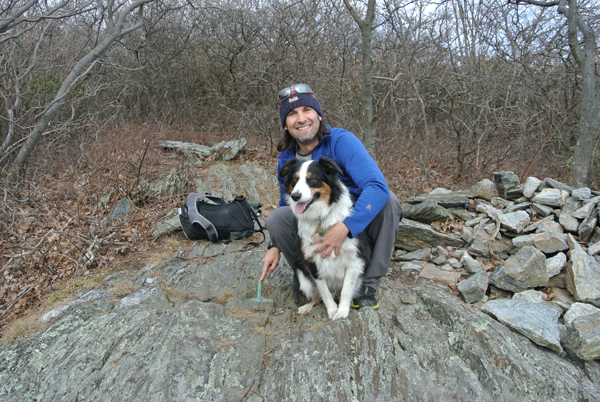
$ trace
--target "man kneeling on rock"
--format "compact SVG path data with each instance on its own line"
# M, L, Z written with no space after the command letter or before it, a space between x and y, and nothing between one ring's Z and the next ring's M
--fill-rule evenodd
M263 262L262 280L278 266L281 251L289 264L294 264L301 250L294 246L299 244L296 219L284 196L284 180L279 173L286 162L294 158L301 161L318 160L322 157L329 157L344 171L339 177L349 190L354 201L353 212L348 218L325 231L323 236L313 242L321 245L314 251L327 259L334 251L337 256L345 237L353 238L364 231L372 247L371 259L365 268L359 293L352 301L352 308L370 307L375 309L380 306L376 296L381 277L387 274L393 251L395 239L403 212L398 198L390 192L383 174L362 143L353 133L341 128L332 128L323 123L323 113L316 97L307 84L297 84L282 90L279 95L279 114L284 133L276 147L280 153L278 163L278 176L281 196L278 208L269 215L266 224L271 240Z

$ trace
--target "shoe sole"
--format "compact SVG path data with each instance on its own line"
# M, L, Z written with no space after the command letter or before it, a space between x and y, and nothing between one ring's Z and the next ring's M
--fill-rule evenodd
M354 302L352 302L351 307L355 309L360 309L362 307L371 307L373 309L378 309L379 307L379 303L378 303L374 306L362 306L354 304Z

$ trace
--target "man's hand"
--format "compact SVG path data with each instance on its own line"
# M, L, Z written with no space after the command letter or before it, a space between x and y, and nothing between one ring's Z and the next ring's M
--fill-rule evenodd
M325 231L324 235L318 237L313 240L313 244L320 244L315 251L315 253L321 253L321 258L326 258L334 252L336 257L340 255L341 247L342 244L350 232L348 228L343 222L339 222Z
M262 260L263 264L263 268L262 273L260 280L264 280L268 273L272 273L277 267L280 260L280 250L275 247L271 247L267 252Z

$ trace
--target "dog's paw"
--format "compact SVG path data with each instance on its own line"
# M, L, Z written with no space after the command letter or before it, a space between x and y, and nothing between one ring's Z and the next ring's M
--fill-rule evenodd
M349 316L349 309L340 308L333 317L332 319L330 315L330 317L332 320L343 319Z
M299 307L298 312L299 314L304 315L308 315L312 310L315 304L309 303Z
M334 320L336 318L334 318L338 313L338 308L336 307L334 308L328 309L328 315L329 319L330 319Z

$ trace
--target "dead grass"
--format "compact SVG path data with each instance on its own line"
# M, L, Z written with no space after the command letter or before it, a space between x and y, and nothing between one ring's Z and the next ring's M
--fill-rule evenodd
M117 282L109 286L109 291L113 296L121 298L126 296L132 293L137 289L133 281L127 280L123 281Z
M212 301L218 304L223 305L227 304L233 297L233 293L231 292L226 292L219 296L215 299Z
M227 310L226 309L225 314L233 318L244 320L250 318L257 317L261 314L255 311L235 310Z
M227 338L221 338L219 342L215 348L216 353L217 352L222 349L226 348L235 344L235 342L229 337Z
M4 329L2 339L3 349L22 339L27 338L44 329L49 325L49 322L42 322L41 317L48 311L45 311L40 308L31 311L27 314L14 320Z
M169 299L173 298L177 298L183 300L200 300L200 297L196 295L192 295L190 294L184 293L174 288L164 285L160 287L162 288L161 289L166 295Z
M316 330L317 330L326 326L327 325L327 321L325 321L309 326L308 329L309 331Z
M273 332L269 330L265 327L257 325L256 325L251 328L251 332L256 335L261 335L272 336L273 334Z

